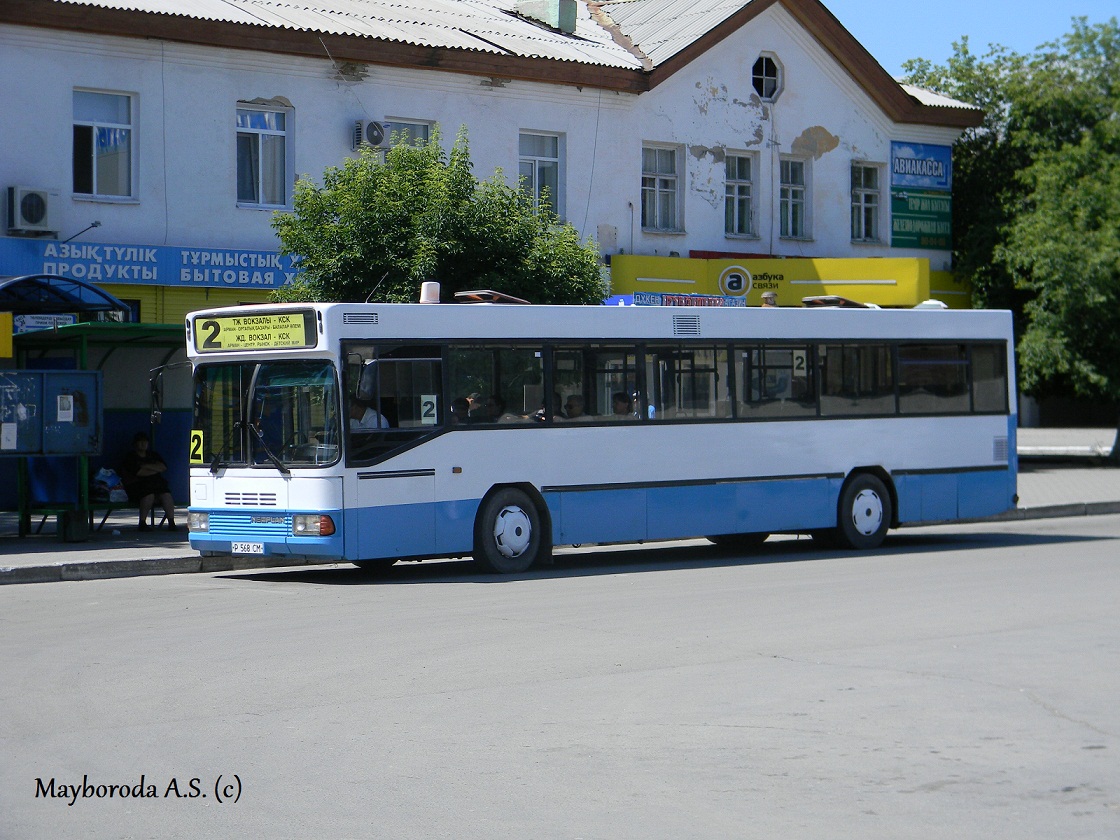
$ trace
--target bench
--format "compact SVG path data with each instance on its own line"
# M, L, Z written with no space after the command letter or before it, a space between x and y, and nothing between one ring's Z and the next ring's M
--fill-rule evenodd
M90 500L85 507L88 514L88 527L90 531L100 531L111 514L118 511L139 511L139 506L129 501L119 502L112 502L104 500ZM40 534L48 518L53 515L62 516L69 513L73 513L79 509L77 503L33 503L28 510L26 529L22 526L19 534L24 535L30 528L30 518L36 516L42 516L34 532ZM155 505L150 512L150 524L155 529L157 508ZM97 512L103 513L100 521L95 527L94 520ZM162 515L161 526L166 520L166 514L162 509L158 509Z

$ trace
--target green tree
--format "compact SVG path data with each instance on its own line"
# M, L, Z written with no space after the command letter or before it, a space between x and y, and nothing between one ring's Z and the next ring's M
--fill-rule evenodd
M972 284L977 305L1013 308L1017 316L1021 389L1036 396L1057 394L1120 401L1120 351L1115 336L1120 335L1120 254L1117 249L1120 211L1120 32L1116 19L1090 26L1084 18L1074 18L1072 32L1024 57L994 46L982 60L970 54L966 38L954 45L955 54L944 68L919 60L906 63L908 81L984 107L984 125L966 132L954 149L954 254L956 270ZM1113 457L1120 459L1120 446L1113 446Z
M536 206L524 191L506 184L499 169L483 183L474 178L465 131L461 132L449 154L442 150L438 130L427 144L397 144L381 159L373 149L363 149L358 157L326 170L320 187L306 177L296 183L293 213L277 213L271 222L280 239L282 252L297 257L300 273L296 281L273 294L279 300L416 302L422 281L439 280L442 300L450 300L457 290L491 289L538 303L600 304L605 294L597 248L593 241L581 242L573 226L561 222L548 206Z
M1024 206L1008 228L1006 241L995 254L1032 295L1025 306L1026 326L1018 343L1022 390L1040 396L1056 393L1120 403L1120 106L1116 115L1086 133L1081 141L1041 155L1022 175L1029 191ZM1120 418L1111 458L1120 464Z
M994 251L1001 240L1001 231L1019 194L1019 188L1013 174L1030 160L1010 139L1010 119L1008 90L1021 71L1023 58L995 45L982 59L970 51L967 36L954 43L954 54L945 66L935 66L923 58L904 62L905 81L982 108L985 120L979 127L966 130L953 148L953 203L954 271L970 284L975 303L981 307L1021 309L1010 274L993 260Z

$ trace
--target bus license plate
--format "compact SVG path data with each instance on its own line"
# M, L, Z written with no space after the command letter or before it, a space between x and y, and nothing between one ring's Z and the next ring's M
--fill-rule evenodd
M264 544L260 542L232 542L231 553L236 554L264 554Z

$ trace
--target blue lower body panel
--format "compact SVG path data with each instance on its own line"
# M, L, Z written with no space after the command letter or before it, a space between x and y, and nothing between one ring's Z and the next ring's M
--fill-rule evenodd
M560 490L544 494L553 518L554 542L558 544L658 540L710 535L819 528L835 522L835 500L840 481L819 477L776 481L766 480L636 488L577 490Z
M630 542L740 533L810 531L834 526L842 477L815 477L729 481L699 484L548 489L543 494L552 522L553 544ZM481 499L359 508L333 514L340 530L332 537L293 537L289 514L212 511L210 534L190 534L191 547L201 551L229 552L233 541L263 543L265 555L304 556L328 561L383 558L462 555L472 552L475 519ZM954 472L904 473L893 476L899 522L908 524L992 516L1014 507L1015 471L986 469Z
M910 524L980 518L996 515L1015 508L1015 474L1008 470L976 470L948 473L895 475L894 479L898 502L898 518L900 523Z

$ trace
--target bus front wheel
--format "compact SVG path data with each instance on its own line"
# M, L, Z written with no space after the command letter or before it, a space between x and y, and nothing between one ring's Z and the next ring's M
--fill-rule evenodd
M541 551L541 519L539 511L527 494L517 488L504 488L491 495L483 504L476 519L473 555L477 563L487 571L502 574L523 573L536 562Z
M852 549L863 550L877 548L884 540L892 519L892 504L890 494L881 480L871 473L861 473L850 480L845 487L839 500L836 536L841 545Z

